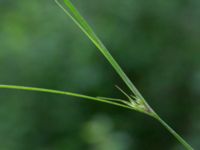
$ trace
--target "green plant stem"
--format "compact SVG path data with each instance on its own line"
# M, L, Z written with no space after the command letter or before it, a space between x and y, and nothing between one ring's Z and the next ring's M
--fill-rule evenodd
M105 46L98 37L93 30L85 20L80 14L78 11L69 0L64 0L64 2L68 8L70 10L66 10L58 1L59 0L55 0L55 1L60 8L72 19L75 23L88 37L101 52L110 63L118 74L126 84L133 93L142 100L144 100L143 96L141 94L133 84L124 72L116 61L110 53Z
M85 95L69 92L57 90L47 89L43 88L31 87L22 86L10 85L0 85L0 89L11 89L27 91L31 91L47 93L62 95L64 95L76 97L92 100L101 102L110 104L129 109L134 110L134 109L126 105L125 105L111 101L112 100L114 99L110 98L106 98L106 99L102 97L93 97ZM150 114L145 112L142 112L154 118L160 122L177 140L188 150L195 150L179 135L178 135L176 131L175 131L164 121L154 112ZM109 100L106 100L107 99Z
M106 103L117 106L122 107L128 109L134 110L145 114L151 117L154 117L152 113L150 113L136 109L124 104L113 101L113 100L114 99L110 98L94 97L81 94L74 93L70 92L63 91L50 89L41 88L33 87L22 86L12 85L0 85L0 89L13 89L17 90L30 91L41 92L55 94L61 95L65 95L75 97L86 99L87 99L100 102Z
M65 95L82 98L101 102L110 104L129 109L138 111L142 113L144 113L154 118L162 124L187 150L193 150L193 148L178 134L164 121L160 118L148 104L142 95L137 89L124 72L101 41L89 25L69 0L64 0L64 2L68 8L68 10L67 10L56 0L55 1L58 5L78 26L88 37L94 44L102 53L125 83L129 88L135 95L138 98L143 101L145 105L148 109L148 111L142 111L135 109L131 107L111 100L110 98L104 99L96 97L93 97L85 95L75 93L56 90L40 88L11 85L0 85L0 88L5 89L13 89L20 90L33 91L49 93L56 94Z
M159 117L160 116L155 113L154 118L160 122L174 137L188 150L194 150L180 135L167 124L163 119Z
M85 95L69 92L62 91L58 90L48 89L43 88L31 87L22 86L10 85L0 85L0 89L13 89L18 90L31 91L42 92L56 94L62 95L66 95L76 97L92 100L101 102L110 104L125 108L131 109L133 109L128 106L118 103L112 101L106 100L99 98Z
M98 37L90 26L74 6L69 0L64 0L64 2L67 7L67 9L66 9L62 6L58 0L55 0L55 1L60 8L72 19L75 23L87 36L101 52L104 56L109 62L121 78L124 82L135 95L138 98L143 102L145 106L148 110L149 111L145 113L147 114L154 117L155 118L172 134L173 134L178 141L188 150L193 150L193 148L180 136L168 125L159 117L149 105L142 95L134 85L128 77L124 72L116 61Z

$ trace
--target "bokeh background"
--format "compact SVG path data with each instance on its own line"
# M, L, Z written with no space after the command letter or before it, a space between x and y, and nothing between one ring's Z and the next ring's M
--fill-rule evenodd
M179 133L196 149L200 149L200 40L200 0L170 0L166 1L154 0L149 1L141 0L83 0L72 0L75 5L89 22L113 55L153 108ZM110 65L91 42L57 6L53 0L47 1L36 0L32 1L22 0L0 0L0 84L10 84L48 88L75 92L89 95L121 98L125 98L113 85L118 85L128 92L126 87ZM0 150L115 150L182 150L183 148L159 123L145 115L109 105L71 97L40 93L0 89Z

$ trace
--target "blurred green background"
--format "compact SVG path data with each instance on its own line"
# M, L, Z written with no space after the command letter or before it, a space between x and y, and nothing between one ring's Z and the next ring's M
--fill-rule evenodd
M166 1L154 0L149 1L141 0L83 0L72 0L75 5L89 22L113 55L153 108L179 133L196 149L200 149L200 51L200 0L170 0ZM75 25L57 6L53 0L47 1L36 0L32 1L22 0L0 0L0 84L10 84L39 87L70 91L95 96L125 98L113 85L118 85L127 91L128 90L116 73L95 47ZM113 106L76 98L49 94L0 89L0 150L108 150L182 150L183 148L161 125L154 120L142 114Z

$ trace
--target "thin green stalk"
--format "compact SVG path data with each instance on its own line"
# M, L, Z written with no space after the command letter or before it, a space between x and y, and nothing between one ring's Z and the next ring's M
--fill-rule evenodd
M101 52L110 63L113 67L115 70L123 80L130 89L134 94L142 99L144 99L142 95L140 93L127 76L116 61L115 60L107 49L98 37L93 30L85 20L80 14L78 11L69 0L64 0L64 2L67 6L69 10L67 10L56 0L55 1L60 8L72 19L75 23L88 37Z
M80 94L69 92L57 90L43 88L31 87L24 86L10 85L0 85L0 89L11 89L27 91L31 91L47 93L62 95L65 95L75 97L86 99L87 99L100 102L106 103L117 106L133 110L143 113L152 117L154 117L153 114L140 110L136 108L131 107L128 105L127 104L128 102L124 100L118 101L120 100L116 101L116 99L112 98L98 97L94 97L81 94Z
M187 149L189 150L193 150L193 149L179 134L178 135L176 131L171 128L168 124L157 115L156 114L154 118L158 120L172 135Z
M57 90L47 89L43 88L31 87L22 86L10 85L0 85L0 89L12 89L19 90L30 91L41 92L54 94L65 95L76 97L83 98L83 99L87 99L101 102L106 103L113 105L114 105L125 108L131 109L133 109L128 106L123 104L118 103L108 100L102 99L97 97L93 97L85 95L69 92Z
M55 0L55 1L60 8L72 19L75 23L88 37L101 52L104 56L109 62L121 78L129 88L135 95L136 99L142 102L140 106L143 104L146 109L147 110L142 110L146 112L146 114L150 114L160 122L180 143L188 150L193 150L193 148L180 136L166 123L159 117L149 105L142 95L134 85L115 60L107 49L95 33L90 26L74 6L69 0L64 0L64 2L67 7L67 9L62 6L58 1L59 0Z

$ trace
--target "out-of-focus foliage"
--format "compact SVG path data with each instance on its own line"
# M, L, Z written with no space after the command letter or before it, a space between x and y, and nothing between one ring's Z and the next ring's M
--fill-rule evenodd
M125 0L121 1L111 0L86 0L82 1L74 0L72 2L77 6L85 18L89 21L125 71L156 111L190 143L198 150L200 146L199 140L200 134L200 45L200 0L173 0L163 1ZM124 85L114 71L92 44L79 30L65 14L57 7L53 1L0 0L0 84L11 84L42 87L77 92L95 96L124 97L113 86L117 84L126 89ZM39 93L4 90L0 90L0 150L78 150L82 149L95 150L129 150L136 149L140 150L151 149L155 150L182 149L175 139L162 127L149 117L120 108L99 103L90 102L69 97Z

